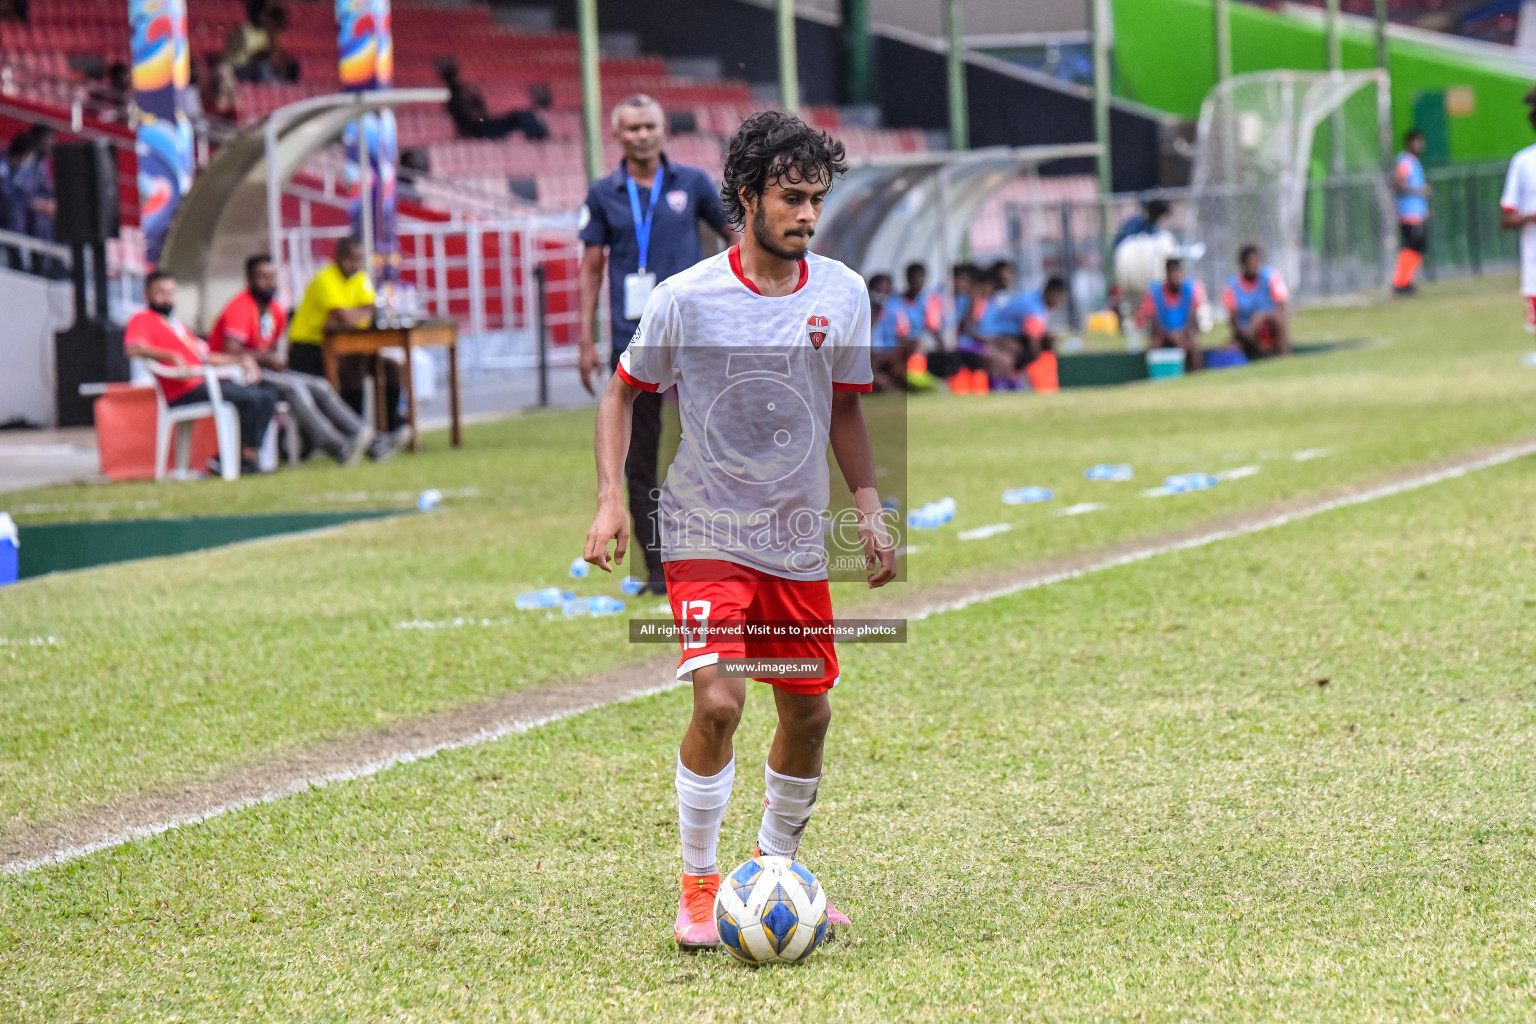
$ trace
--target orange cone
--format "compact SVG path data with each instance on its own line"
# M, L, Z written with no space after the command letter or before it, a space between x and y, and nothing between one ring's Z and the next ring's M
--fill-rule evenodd
M1058 365L1054 352L1045 351L1027 366L1025 372L1032 388L1038 393L1046 394L1058 392L1059 388Z

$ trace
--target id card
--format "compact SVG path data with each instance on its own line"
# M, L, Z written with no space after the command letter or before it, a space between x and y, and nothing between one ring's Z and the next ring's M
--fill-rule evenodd
M629 320L638 320L641 316L648 300L656 284L657 279L655 273L632 273L624 277L624 317Z

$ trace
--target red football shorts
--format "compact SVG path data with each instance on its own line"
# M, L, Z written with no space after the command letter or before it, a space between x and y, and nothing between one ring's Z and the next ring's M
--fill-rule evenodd
M1529 332L1536 333L1536 296L1523 296L1525 311L1525 329Z
M669 599L675 622L681 630L696 629L702 624L803 623L831 623L833 617L828 580L803 581L787 579L729 561L713 559L692 559L664 562ZM823 670L820 676L796 678L753 676L789 693L812 695L828 692L838 681L839 669L833 640L828 635L782 640L756 639L748 635L688 637L685 633L677 677L688 680L695 669L716 663L722 658L769 658L822 659Z

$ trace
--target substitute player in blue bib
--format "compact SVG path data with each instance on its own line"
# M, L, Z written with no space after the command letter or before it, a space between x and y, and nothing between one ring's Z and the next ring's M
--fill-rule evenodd
M1400 245L1393 280L1395 294L1410 295L1416 292L1415 276L1423 261L1427 246L1425 223L1429 215L1428 199L1430 192L1421 160L1425 145L1424 133L1415 127L1404 136L1404 150L1397 156L1393 174L1393 186L1400 236Z
M978 330L988 350L988 366L992 387L1013 390L1021 388L1021 373L1026 366L1053 347L1053 339L1049 332L1049 320L1052 312L1066 300L1066 284L1060 277L1050 277L1041 289L1010 292L999 291L988 304L978 324Z
M584 245L579 274L579 369L582 385L595 395L593 376L599 365L596 349L597 313L606 253L609 285L611 344L610 373L634 335L644 305L655 285L703 259L698 224L702 220L729 244L735 241L713 182L703 170L669 162L664 152L665 118L657 101L638 93L621 101L612 112L613 134L625 154L617 170L592 184L579 215L579 237ZM657 520L658 468L662 399L659 394L646 394L635 405L626 472L629 506L648 571L647 593L666 593Z
M1223 300L1232 328L1232 344L1241 348L1250 360L1270 355L1287 355L1291 353L1287 317L1288 291L1279 271L1263 263L1262 251L1256 244L1246 244L1239 252L1239 272L1228 277L1223 292Z
M1202 282L1186 278L1182 259L1170 256L1165 265L1165 281L1147 292L1137 318L1138 325L1149 335L1151 347L1183 349L1186 354L1186 365L1191 370L1203 369L1203 353L1199 343L1198 310L1207 303Z

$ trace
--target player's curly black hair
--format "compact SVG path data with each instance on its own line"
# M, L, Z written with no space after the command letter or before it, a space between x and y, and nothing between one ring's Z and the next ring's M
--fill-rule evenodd
M747 117L730 140L720 194L729 222L738 229L745 228L746 212L740 197L740 190L744 185L751 195L762 196L771 183L831 182L834 177L843 175L849 169L844 146L824 131L811 128L795 115L781 111L763 111Z

